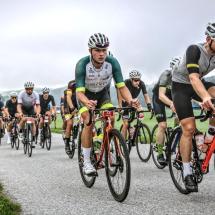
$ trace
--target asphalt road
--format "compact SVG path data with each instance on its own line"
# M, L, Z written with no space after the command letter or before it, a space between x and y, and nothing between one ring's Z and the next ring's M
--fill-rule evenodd
M210 168L210 173L205 176L203 181L199 186L199 192L186 195L179 193L173 184L167 167L162 170L156 168L151 157L148 163L142 163L139 159L136 152L136 148L132 149L130 158L132 170L130 191L127 198L123 203L119 203L114 200L109 190L104 170L99 170L99 176L91 189L85 187L80 176L77 157L77 152L71 161L65 153L61 135L53 134L52 140L53 140L50 152L38 146L33 150L33 154L31 158L23 154L23 146L17 151L6 144L6 138L4 138L0 147L0 181L4 186L4 192L13 200L22 204L22 214L52 214L56 215L73 214L167 214L215 214L215 174L212 161Z

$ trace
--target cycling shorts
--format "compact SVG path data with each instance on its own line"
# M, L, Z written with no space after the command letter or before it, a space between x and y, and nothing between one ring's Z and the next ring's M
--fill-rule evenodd
M22 113L25 115L35 115L35 111L34 106L31 107L27 109L26 108L22 106Z
M182 120L187 118L194 117L194 115L191 100L193 99L201 102L202 100L197 94L193 88L192 85L188 84L185 84L176 82L172 82L172 93L173 101L179 120ZM215 86L215 84L211 82L202 81L203 84L206 90L207 90L210 88Z
M153 94L152 100L153 104L153 107L156 119L158 123L162 122L166 122L166 114L165 107L170 107L164 103L160 100L156 94Z
M41 109L40 114L45 115L45 114L47 111L50 112L50 109L48 108L44 109Z
M96 108L98 108L99 110L99 108L103 109L104 108L113 107L113 105L111 101L109 91L105 90L103 90L97 93L91 92L86 89L85 94L86 97L90 100L97 100L97 104ZM80 103L78 103L79 109L79 113L81 114L86 111L88 111L88 108L82 104Z
M129 119L129 114L128 110L124 110L123 114L122 115L122 119L124 120L125 119ZM126 102L122 101L122 107L127 107L129 104Z

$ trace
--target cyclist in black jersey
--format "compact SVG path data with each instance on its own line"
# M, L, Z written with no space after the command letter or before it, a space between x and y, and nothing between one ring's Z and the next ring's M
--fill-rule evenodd
M15 117L19 118L19 114L17 110L17 98L18 96L16 92L11 92L10 95L11 99L10 99L6 102L5 111L6 114L8 119L12 118L10 117ZM8 137L7 143L10 144L11 144L11 135L10 137L11 131L11 124L13 123L9 122L8 123L7 131ZM19 123L18 125L19 120L17 120L17 125L19 129Z
M64 110L65 118L67 123L66 130L65 148L66 153L69 154L70 152L70 148L69 144L71 132L73 125L73 120L74 114L75 114L78 107L77 108L76 93L76 84L75 80L73 80L68 83L68 87L64 92Z
M180 149L182 158L183 166L183 173L185 182L185 186L188 191L193 192L197 192L198 188L197 184L192 174L190 167L190 158L192 147L192 140L196 127L195 120L192 107L191 100L193 98L198 101L203 101L203 106L206 110L215 109L211 101L211 97L215 98L215 84L208 82L202 82L201 79L207 74L215 68L215 22L213 23L208 23L205 34L207 35L206 42L194 45L189 46L178 67L174 68L173 73L172 93L173 101L176 111L180 120L183 132L180 142ZM209 120L209 127L215 129L215 118Z
M50 110L49 103L51 102L53 106L54 111L53 114L57 118L56 109L57 111L55 101L53 96L49 94L50 90L50 89L45 87L45 88L42 89L43 94L41 95L39 95L40 101L40 108L41 106L40 114L42 115L46 115L46 113L49 117L49 125L51 130L51 123ZM40 117L40 121L38 127L38 143L42 142L41 141L41 134L43 126L43 117Z
M149 110L150 111L152 111L150 100L147 93L145 83L141 80L140 80L142 75L139 71L135 70L132 70L129 74L129 78L131 79L127 79L123 82L125 82L125 86L127 87L131 94L132 98L137 98L141 91L142 91L146 103ZM128 121L129 115L128 116L128 111L121 111L121 112L123 116L123 123L122 134L126 140L127 134L127 130L129 125ZM119 107L127 107L129 104L124 100L119 92L119 90L117 90L117 95L118 99ZM140 106L138 110L142 110L142 106L141 108Z
M158 81L155 85L152 91L153 93L152 102L153 100L153 106L155 114L158 124L158 132L156 138L156 142L158 145L158 155L157 159L158 161L161 165L165 165L166 164L166 160L164 158L163 153L163 149L165 137L165 131L167 127L165 106L166 107L171 108L172 112L176 113L175 108L173 104L171 91L172 83L172 69L179 64L181 58L179 57L174 57L170 62L170 66L171 70L165 70L160 76ZM178 120L176 124L179 124Z
M83 148L84 162L84 166L83 170L85 174L95 173L96 171L90 161L90 156L92 140L93 139L92 134L94 123L89 126L85 125L89 122L89 116L88 109L102 108L109 107L113 107L109 94L109 91L112 78L113 77L115 82L121 93L124 99L133 106L137 108L139 107L139 103L138 99L132 99L131 95L124 83L120 66L118 62L115 58L111 56L107 56L107 50L109 46L109 39L104 35L99 33L91 36L88 43L89 51L91 55L83 58L77 63L76 68L76 90L78 99L82 105L81 109L79 111L83 119L84 123L84 128L82 133L81 140ZM112 116L112 124L114 123L114 119Z
M1 112L5 111L4 103L1 101L1 97L0 100L0 123L1 135L0 139L1 138L4 136L3 131L3 123L4 123L2 119L3 115L3 113Z
M66 129L67 123L65 118L64 109L64 96L65 95L61 96L60 104L61 110L61 117L63 121L62 130L63 131L62 136L64 140L66 137Z

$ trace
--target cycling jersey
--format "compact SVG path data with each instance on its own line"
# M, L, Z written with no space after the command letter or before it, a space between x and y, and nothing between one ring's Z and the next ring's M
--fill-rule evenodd
M132 99L137 98L141 90L142 90L143 94L147 94L145 83L141 80L140 79L139 86L137 87L133 86L131 81L130 79L126 79L124 82L126 87L127 87L130 92L132 96Z
M166 88L166 92L165 94L171 101L172 99L171 92L172 78L172 74L171 70L165 70L160 76L158 81L155 85L152 91L154 95L155 94L159 99L159 88Z
M72 93L72 97L71 97L73 105L75 108L79 108L77 107L76 96L76 84L75 80L73 80L68 83L68 87L64 92L64 103L63 101L64 109L64 113L67 114L71 114L70 112L70 108L67 102L67 95L69 94L71 95Z
M118 88L125 86L122 75L121 69L119 64L117 60L111 56L107 56L101 68L100 69L96 69L93 64L91 60L91 56L88 56L83 58L77 63L76 68L76 92L81 91L85 91L86 89L91 92L95 93L95 94L102 91L103 90L109 91L112 78L113 77L116 84Z
M18 96L18 104L22 104L22 107L27 110L27 109L31 109L32 107L36 105L40 105L39 94L37 92L33 91L31 95L28 95L26 91L24 90L25 91L21 91Z
M198 44L189 46L186 52L182 58L178 66L175 66L173 70L173 81L186 84L190 84L189 74L192 73L199 73L199 75L200 79L201 79L211 71L215 68L215 56L212 56L208 54L205 47L206 43L200 43Z
M18 113L17 110L17 100L14 104L11 100L10 98L6 103L5 109L6 108L7 108L10 115L10 116L14 117L16 112L17 113Z
M50 111L49 104L51 102L53 106L56 106L54 98L52 95L49 95L47 99L44 99L42 94L39 95L40 99L41 113L45 114L45 112Z
M3 111L4 104L1 100L0 103L0 116L3 116L2 109Z

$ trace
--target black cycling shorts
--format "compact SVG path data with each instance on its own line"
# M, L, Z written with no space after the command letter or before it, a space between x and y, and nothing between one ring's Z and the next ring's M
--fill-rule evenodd
M48 108L44 109L41 109L40 113L43 115L45 115L45 114L48 110L50 113L50 109Z
M25 115L35 115L35 109L33 105L31 108L27 109L26 108L22 106L22 113Z
M176 82L172 82L172 93L173 101L179 120L182 120L187 118L194 117L194 115L191 100L193 99L201 102L202 100L197 94L193 88L191 84L185 84ZM210 88L215 86L215 84L211 82L202 81L203 84L206 90L207 90Z
M158 123L162 122L166 122L166 114L165 107L169 107L170 109L170 107L161 101L156 94L153 94L152 100L153 104L153 107L155 115L156 118Z

